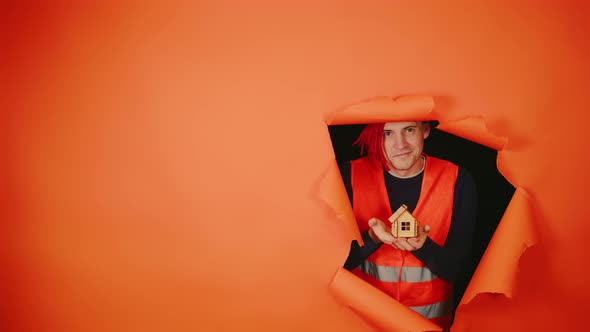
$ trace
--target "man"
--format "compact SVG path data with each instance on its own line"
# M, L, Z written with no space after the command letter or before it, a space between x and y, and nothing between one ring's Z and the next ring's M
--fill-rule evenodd
M447 161L423 154L424 140L429 136L431 128L429 122L411 121L367 125L355 143L360 145L363 157L341 165L342 175L364 243L362 248L353 240L349 256L344 266L366 281L445 329L449 328L452 321L453 295L453 282L458 278L462 264L469 256L476 218L476 192L473 179L467 171ZM391 233L389 218L403 203L419 222L418 236L413 238L395 238Z

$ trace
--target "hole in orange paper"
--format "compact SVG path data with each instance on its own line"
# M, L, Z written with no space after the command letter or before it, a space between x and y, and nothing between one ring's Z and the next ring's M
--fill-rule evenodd
M478 193L478 214L471 257L465 264L460 278L455 284L454 304L456 308L484 252L514 193L515 189L499 172L496 165L498 151L458 136L434 128L425 142L424 152L429 155L450 161L468 170L474 178ZM328 125L329 132L336 160L338 164L361 157L358 147L353 147L353 143L366 124L352 124L350 125Z

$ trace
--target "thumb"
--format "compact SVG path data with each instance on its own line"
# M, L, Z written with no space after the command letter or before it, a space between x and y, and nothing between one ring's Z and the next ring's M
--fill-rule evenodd
M375 218L371 218L368 222L368 226L371 227L373 227L377 225L377 220Z
M431 231L430 230L430 226L429 225L425 225L424 227L424 231L427 232Z

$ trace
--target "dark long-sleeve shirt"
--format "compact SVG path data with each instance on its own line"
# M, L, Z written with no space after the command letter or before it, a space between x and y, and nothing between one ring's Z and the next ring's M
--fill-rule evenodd
M477 195L474 180L467 170L459 168L454 195L452 219L447 238L443 246L437 244L428 237L421 248L411 253L426 265L432 272L442 279L452 282L457 279L463 263L468 257L471 248L476 219L477 201ZM419 198L424 171L412 178L398 178L384 170L384 179L392 211L404 203L411 212L415 209ZM361 234L365 245L361 247L356 240L352 242L349 255L344 265L345 269L352 270L358 266L382 245L373 242L367 231ZM351 164L348 162L340 165L342 176L351 203L353 196L351 182Z

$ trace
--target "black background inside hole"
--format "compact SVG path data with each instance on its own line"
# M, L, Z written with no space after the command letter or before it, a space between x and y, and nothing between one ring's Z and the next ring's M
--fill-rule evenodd
M430 135L425 141L424 151L427 154L450 161L470 171L476 183L478 194L478 215L471 258L465 263L461 277L455 285L455 305L456 307L495 230L514 193L515 189L498 171L496 164L497 151L487 147L437 129L433 129ZM339 163L358 158L360 154L359 148L351 146L366 125L334 125L328 127L336 158Z

